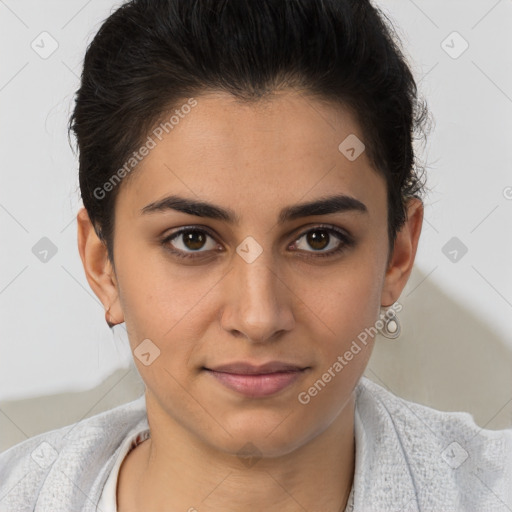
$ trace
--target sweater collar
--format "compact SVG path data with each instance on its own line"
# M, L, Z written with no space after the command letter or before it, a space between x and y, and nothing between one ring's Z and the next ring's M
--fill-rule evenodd
M354 510L375 511L396 511L419 512L415 482L407 458L407 448L403 445L399 431L389 410L381 400L383 396L379 387L363 376L356 387L356 402L354 422L354 431L356 448L354 481L353 485L354 499Z

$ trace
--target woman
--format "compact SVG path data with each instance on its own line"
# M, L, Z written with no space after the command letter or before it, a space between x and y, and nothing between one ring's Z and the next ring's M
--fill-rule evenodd
M414 511L509 510L512 505L512 430L495 431L480 429L469 414L442 412L400 399L363 376L378 330L390 338L399 335L398 300L412 270L423 219L423 182L411 140L428 118L426 106L418 101L415 82L383 16L367 1L331 0L135 0L125 3L105 21L87 51L70 126L77 138L80 156L80 186L84 207L78 213L78 247L88 282L105 307L108 325L125 322L135 363L146 386L145 395L128 404L18 444L0 455L0 502L6 510L197 511Z

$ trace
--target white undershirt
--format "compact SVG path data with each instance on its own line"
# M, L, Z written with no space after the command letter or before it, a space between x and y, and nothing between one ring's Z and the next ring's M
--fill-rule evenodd
M150 437L150 433L148 429L130 435L124 440L121 446L120 452L110 473L103 489L97 508L98 512L117 512L117 502L116 495L118 476L120 467L124 459L133 448Z

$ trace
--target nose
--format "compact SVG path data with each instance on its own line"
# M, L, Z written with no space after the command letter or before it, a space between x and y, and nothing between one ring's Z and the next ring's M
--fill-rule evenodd
M295 322L290 302L292 293L289 286L271 266L271 259L265 255L265 251L254 261L249 263L237 255L235 257L234 267L227 277L226 301L221 316L221 324L223 329L238 337L245 337L250 343L264 343L275 340L278 335L292 329Z

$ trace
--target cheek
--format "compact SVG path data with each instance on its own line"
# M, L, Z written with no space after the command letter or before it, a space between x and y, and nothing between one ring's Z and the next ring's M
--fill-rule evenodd
M344 406L364 371L372 352L375 333L370 329L377 321L380 302L380 292L377 284L379 276L365 267L365 271L351 272L331 279L328 286L324 287L324 292L311 296L310 303L315 305L316 320L305 327L316 329L309 332L310 339L314 341L317 366L303 385L297 397L298 405L308 412L308 417L322 417L325 425L333 420Z
M300 296L304 298L304 303L314 314L317 335L321 335L332 341L324 346L329 346L329 352L340 350L348 343L368 327L374 325L378 317L380 306L381 284L382 278L378 260L359 258L339 267L336 271L331 273L313 286L310 278L303 282Z
M145 244L129 244L116 263L121 304L127 325L130 325L132 332L136 332L141 336L148 337L152 336L156 339L163 340L194 308L200 301L212 279L207 276L201 280L194 279L190 268L178 266L166 258L164 249L149 247Z
M162 389L169 388L168 380L174 377L181 382L185 380L189 371L188 362L194 350L198 349L204 338L204 331L210 323L216 321L210 297L220 277L214 272L203 272L199 277L199 272L191 267L179 267L175 264L171 264L161 254L150 259L146 254L132 250L125 253L116 264L120 300L130 344L135 363L143 379L150 385L157 378ZM146 365L138 356L144 345L140 345L145 339L150 352L158 355L150 365Z

